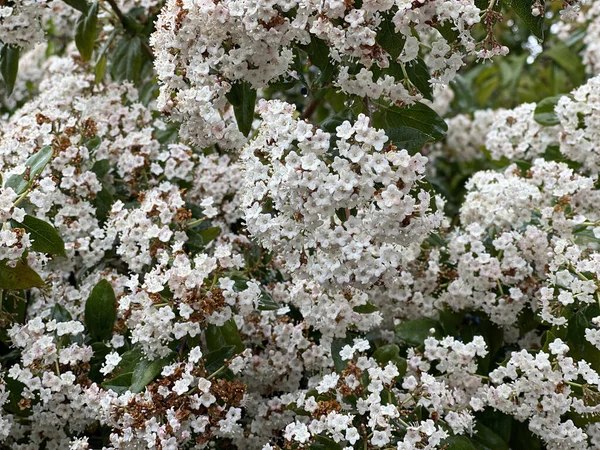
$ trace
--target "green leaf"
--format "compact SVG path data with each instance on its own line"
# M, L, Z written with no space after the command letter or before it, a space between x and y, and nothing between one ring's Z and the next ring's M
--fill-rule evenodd
M400 33L396 33L395 28L390 16L384 16L379 30L376 35L376 41L383 49L389 53L393 60L396 60L402 51L405 43L405 37Z
M5 85L7 97L11 95L14 87L18 72L19 65L20 49L18 46L9 45L5 44L0 51L0 71Z
M210 375L223 367L225 361L232 357L235 353L235 346L232 345L223 347L218 350L210 352L205 355L205 361L204 366L209 376Z
M447 450L476 450L476 448L473 444L470 439L465 436L451 436L443 441L443 447Z
M14 175L10 176L5 183L5 187L10 187L19 195L23 194L29 187L34 179L40 174L53 156L53 152L52 147L46 146L36 153L29 157L25 163L26 169L22 174Z
M385 366L390 362L394 363L398 369L400 373L400 377L403 377L406 372L407 368L407 362L405 358L401 357L399 353L400 349L397 345L393 344L390 344L379 347L373 354L373 358L379 363Z
M577 52L563 44L554 45L544 52L543 54L551 59L566 72L570 75L574 85L579 85L583 83L585 78L585 68Z
M33 287L43 287L44 282L38 274L26 264L19 260L14 267L7 265L6 261L0 261L0 289L10 289L14 290L29 289Z
M510 442L513 420L512 416L503 413L488 407L481 413L477 414L476 418L477 422L486 426L505 442Z
M310 446L310 450L341 450L342 446L330 438L319 435L315 435L315 440Z
M52 309L51 315L51 319L56 321L57 322L65 322L70 321L72 320L72 316L68 310L61 305L57 303Z
M270 294L264 291L260 295L258 309L262 311L271 311L278 310L281 306L275 302Z
M416 319L404 322L396 326L395 331L396 337L402 341L415 346L421 345L431 335L430 330L432 328L436 328L437 324L435 320L428 318L424 318L420 319Z
M50 224L42 220L26 214L22 223L15 222L17 227L25 229L30 235L32 242L31 248L35 251L45 253L52 255L66 256L64 242L55 228Z
M426 99L433 101L433 89L429 81L431 78L427 66L423 60L420 57L404 66L409 79L413 85L419 89Z
M92 56L97 34L98 4L95 1L86 13L82 13L77 20L75 26L75 43L84 61L89 61Z
M389 139L389 143L391 143L399 149L406 149L409 153L413 154L421 150L426 143L431 139L430 136L414 128L403 126L399 127L387 129L385 131Z
M570 349L568 355L577 360L584 360L596 371L600 370L600 350L586 339L585 334L585 330L591 327L592 319L600 315L600 306L596 305L590 305L578 311L568 320L567 333L567 343Z
M92 338L98 341L110 339L116 318L116 300L114 291L110 283L106 280L101 280L93 289L85 304L85 324Z
M332 79L335 68L330 56L329 46L321 39L311 36L311 40L309 44L300 46L307 54L311 63L315 66L318 67L321 72L319 79L320 84L322 85L328 82Z
M107 60L106 55L102 55L99 59L95 66L94 72L95 76L95 84L100 84L103 80L105 76L107 67Z
M544 38L544 17L543 13L536 17L532 13L532 7L535 1L536 0L513 0L508 2L514 11L534 35L542 41Z
M188 238L186 245L191 251L198 252L202 251L206 246L210 242L218 236L220 232L220 227L210 227L200 230L196 230L189 227L186 231Z
M352 311L362 314L371 314L380 310L380 308L368 302L367 303L363 305L355 306Z
M381 109L373 114L373 123L376 128L390 129L401 127L409 127L420 131L428 136L430 140L436 141L441 139L445 136L448 129L447 125L443 119L433 110L427 106L421 103L417 103L407 108L401 108L393 106L378 105Z
M216 326L210 323L208 326L205 333L206 341L209 352L217 351L226 346L233 346L235 354L242 352L245 348L234 320L231 318L221 326Z
M228 100L234 108L234 112L239 130L247 137L250 133L254 116L257 93L247 81L238 81L233 84L230 91L226 95Z
M141 359L137 364L131 376L131 385L129 390L134 393L142 392L146 385L155 379L155 378L169 362L170 358L164 358L152 361L145 359Z
M141 38L137 36L133 36L125 35L119 40L113 53L110 72L113 79L118 82L127 80L137 82L139 79L144 59Z
M106 221L109 215L111 209L114 202L114 198L110 191L105 187L99 192L98 192L92 202L96 210L96 217L102 222Z
M512 431L510 445L511 450L541 450L545 448L539 438L532 434L528 428L528 424L513 419Z
M87 13L89 7L88 3L84 0L63 0L65 3L77 10L83 13Z
M339 372L343 371L348 365L348 361L341 358L340 353L344 346L348 345L352 345L352 340L347 337L343 339L339 338L333 339L331 346L331 353L335 368Z
M132 382L132 372L128 372L119 375L101 384L104 389L111 390L117 393L117 394L121 394L129 390Z
M483 445L486 450L509 450L508 444L499 436L493 431L491 429L480 423L475 426L476 433L473 437L473 440Z
M555 108L559 101L563 96L560 95L558 96L549 97L544 99L538 103L534 113L534 120L538 123L545 126L552 126L560 124L558 117L555 112Z

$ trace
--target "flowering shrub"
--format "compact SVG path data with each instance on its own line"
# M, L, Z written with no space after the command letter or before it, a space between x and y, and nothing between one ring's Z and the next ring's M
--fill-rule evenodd
M600 3L589 0L353 0L248 2L240 0L13 0L0 3L0 448L20 450L212 449L287 450L554 450L600 449L600 105Z

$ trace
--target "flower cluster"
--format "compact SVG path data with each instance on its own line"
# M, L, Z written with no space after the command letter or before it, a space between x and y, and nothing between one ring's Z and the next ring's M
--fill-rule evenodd
M441 212L431 213L431 195L418 184L422 181L427 159L418 154L412 156L405 150L397 149L383 131L371 128L368 117L361 114L353 125L347 120L337 127L334 135L293 117L294 107L280 101L262 102L258 109L263 122L255 139L245 147L242 154L245 182L245 194L242 201L248 230L260 239L265 247L276 250L285 261L286 271L308 274L320 283L342 286L347 284L369 288L389 271L395 271L409 255L443 219Z

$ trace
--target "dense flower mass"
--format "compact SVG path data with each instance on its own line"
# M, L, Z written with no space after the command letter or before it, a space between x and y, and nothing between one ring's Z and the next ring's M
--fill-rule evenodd
M179 0L11 0L0 7L0 448L27 450L247 449L252 450L590 450L600 448L600 8L592 0L455 0L199 1Z

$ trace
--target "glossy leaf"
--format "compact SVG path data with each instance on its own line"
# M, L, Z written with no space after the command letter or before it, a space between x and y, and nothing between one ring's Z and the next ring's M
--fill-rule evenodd
M254 116L257 93L255 89L249 83L244 81L245 82L237 82L232 85L231 90L225 95L233 107L233 108L239 130L247 137L250 133Z
M114 291L110 283L106 280L100 280L93 289L85 304L85 324L92 338L98 341L110 339L116 318L116 300Z
M447 125L443 119L433 110L420 102L407 108L401 108L394 106L379 105L380 109L373 116L373 123L376 128L391 129L401 127L407 127L412 128L421 132L428 136L428 140L436 141L441 139L445 136L448 129Z
M50 224L42 220L26 214L22 223L15 222L16 226L23 229L30 234L31 246L34 251L45 253L52 255L66 256L65 249L65 245L57 230Z
M127 80L135 82L139 81L144 58L141 38L137 36L132 36L125 35L119 40L115 49L112 55L112 59L110 72L112 77L116 81L123 81Z
M75 42L83 60L88 62L92 56L97 34L98 3L94 2L86 13L82 13L75 23Z
M89 8L87 1L83 0L63 0L66 4L83 13L87 12Z
M477 450L469 438L465 436L451 436L443 441L443 447L447 450Z
M405 149L410 153L413 154L420 151L423 147L431 138L430 136L414 128L403 126L397 127L384 130L389 139L388 143L392 143L398 150Z
M157 360L151 361L147 359L141 359L137 364L131 376L131 385L129 390L134 393L142 392L146 385L150 383L162 371L163 367L169 363L169 358L163 358Z
M218 350L210 352L205 355L205 368L209 376L218 370L224 365L225 361L232 357L235 353L235 346L231 345L232 346L225 346Z
M396 60L404 48L405 38L403 34L395 32L395 26L389 17L381 22L380 28L376 35L376 41L385 51L389 53L393 60Z
M417 58L417 59L405 65L405 69L409 79L414 86L423 94L426 99L433 101L433 89L429 81L432 78L426 64L421 58Z
M20 48L12 45L4 45L0 51L0 70L5 86L7 95L11 96L16 80L19 66Z
M537 104L534 114L534 120L540 124L546 126L551 126L559 124L560 122L555 112L555 108L559 101L562 96L554 96L546 98Z
M5 187L11 187L19 195L25 192L37 175L41 173L51 159L53 155L52 147L46 146L30 157L29 157L25 163L26 169L22 174L16 174L9 177L6 182Z
M536 0L510 0L510 6L528 28L538 39L543 40L544 38L544 15L542 14L536 17L532 13L532 7Z
M475 426L476 433L473 435L472 439L480 444L487 450L509 450L509 447L507 443L491 429L480 423Z

